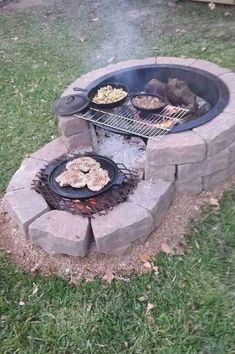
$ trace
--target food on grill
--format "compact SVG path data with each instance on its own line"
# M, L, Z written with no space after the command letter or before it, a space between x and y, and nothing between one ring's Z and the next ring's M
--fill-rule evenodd
M152 109L157 109L162 106L162 100L161 100L157 97L145 95L141 96L135 96L132 100L132 102L135 106L140 108L141 109L151 110Z
M171 128L174 124L174 121L173 121L169 119L168 119L166 120L165 120L156 124L155 127L160 128L167 129Z
M179 112L180 108L173 106L169 105L165 108L164 113L164 114L170 116L174 115Z
M74 171L78 171L87 172L94 166L100 167L100 165L96 160L89 157L81 157L71 161L66 164L66 169L69 170Z
M81 188L85 186L87 182L87 178L85 174L79 171L73 171L65 170L65 171L61 173L57 178L56 176L56 182L62 187L70 185L71 186L75 188Z
M109 176L107 171L102 169L103 168L98 168L94 167L96 168L92 168L87 176L87 186L90 190L95 191L99 191L107 185L110 180Z
M121 88L115 88L110 85L109 85L102 87L98 90L96 94L93 98L92 101L99 104L104 104L113 103L118 101L122 99L127 96L127 92Z

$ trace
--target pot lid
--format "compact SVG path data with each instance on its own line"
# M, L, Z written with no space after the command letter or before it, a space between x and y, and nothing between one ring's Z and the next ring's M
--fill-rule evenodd
M53 106L53 111L58 115L62 115L62 116L74 114L80 112L86 108L88 107L89 103L88 97L86 95L82 94L77 94L75 95L70 95L62 97L55 102Z

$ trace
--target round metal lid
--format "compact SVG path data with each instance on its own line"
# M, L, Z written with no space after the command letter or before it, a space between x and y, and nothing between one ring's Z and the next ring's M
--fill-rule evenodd
M87 96L83 94L77 94L75 95L70 95L62 97L55 102L53 106L53 111L58 115L62 115L62 116L74 114L82 111L86 108L87 108L89 104L89 100Z

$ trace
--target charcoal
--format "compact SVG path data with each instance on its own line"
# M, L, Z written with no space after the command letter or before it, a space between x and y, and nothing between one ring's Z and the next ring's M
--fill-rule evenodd
M160 81L156 79L151 79L146 85L144 89L145 92L148 93L152 94L156 94L160 96L164 99L166 98L166 85L165 83Z

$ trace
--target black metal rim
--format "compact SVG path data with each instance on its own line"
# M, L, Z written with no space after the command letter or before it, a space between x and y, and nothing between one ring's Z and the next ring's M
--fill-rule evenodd
M72 199L79 199L90 198L101 194L111 188L115 183L115 181L118 177L118 168L115 162L108 158L104 156L98 155L92 155L83 155L84 158L86 156L91 157L100 163L103 168L107 170L110 178L109 182L104 188L97 192L89 190L87 186L80 188L74 188L70 186L62 187L55 181L56 177L65 170L65 165L66 167L67 162L71 161L74 159L78 158L78 156L67 159L59 162L57 165L53 166L53 169L50 171L48 181L50 187L52 191L61 196L65 198Z

